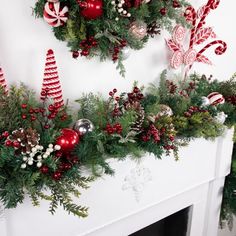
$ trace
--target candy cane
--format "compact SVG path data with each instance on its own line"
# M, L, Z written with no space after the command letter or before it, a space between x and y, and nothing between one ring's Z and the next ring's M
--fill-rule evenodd
M195 27L197 18L197 14L195 10L192 6L188 6L190 7L187 7L186 12L188 12L192 15L190 15L192 19L192 24L193 28L191 30L190 42L189 47L192 48L193 44L193 40L195 33L195 29L196 29Z
M197 58L200 55L209 48L213 46L213 45L220 44L215 50L215 54L218 55L222 55L227 49L227 45L224 41L220 40L215 40L208 44L202 49L197 53Z
M0 85L4 90L6 94L8 92L7 87L6 81L4 75L2 68L0 66Z

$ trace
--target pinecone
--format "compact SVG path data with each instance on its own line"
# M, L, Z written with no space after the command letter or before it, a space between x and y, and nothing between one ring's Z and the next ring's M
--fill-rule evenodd
M16 143L19 145L14 145L14 146L18 153L22 153L20 154L26 153L30 153L33 147L37 146L39 143L40 137L36 130L31 129L33 128L29 128L25 129L21 128L20 129L13 131L12 134L8 138L12 143Z
M140 132L142 129L143 121L144 123L145 113L144 108L140 105L138 109L136 109L137 113L137 118L131 129L132 130L136 132Z
M157 24L157 22L154 22L150 23L147 27L147 31L148 35L149 35L153 38L155 35L160 34L161 30L160 29L160 25Z

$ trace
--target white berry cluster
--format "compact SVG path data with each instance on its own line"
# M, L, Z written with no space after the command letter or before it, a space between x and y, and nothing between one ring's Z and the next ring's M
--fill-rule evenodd
M50 156L52 152L57 151L61 149L61 147L60 145L56 145L54 146L53 144L49 144L47 149L44 151L43 152L44 147L39 145L37 145L31 149L31 152L24 155L23 158L24 163L22 165L21 163L21 168L24 169L28 166L26 165L32 166L35 162L38 168L39 168L43 165L42 164L43 159L45 159L49 156Z
M131 13L127 12L128 11L124 9L125 0L112 0L111 4L114 6L115 11L117 11L121 16L130 17L131 17ZM114 19L117 21L120 19L117 17Z

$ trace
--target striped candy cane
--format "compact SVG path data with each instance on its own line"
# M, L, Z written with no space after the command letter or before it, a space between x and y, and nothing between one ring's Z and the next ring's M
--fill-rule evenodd
M220 44L215 50L215 54L218 55L222 55L227 49L227 45L224 41L220 40L216 40L208 44L202 49L197 53L197 58L200 55L209 48L215 45Z

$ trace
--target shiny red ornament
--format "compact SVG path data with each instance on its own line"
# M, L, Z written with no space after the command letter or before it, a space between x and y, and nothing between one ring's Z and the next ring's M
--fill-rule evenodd
M96 19L102 16L103 14L103 4L102 0L87 0L83 1L79 0L77 1L81 9L80 13L85 19L90 20Z
M66 153L70 152L74 149L75 145L79 143L79 136L77 132L72 129L66 128L65 128L61 130L61 136L59 136L56 142L56 144L61 146L61 152Z

